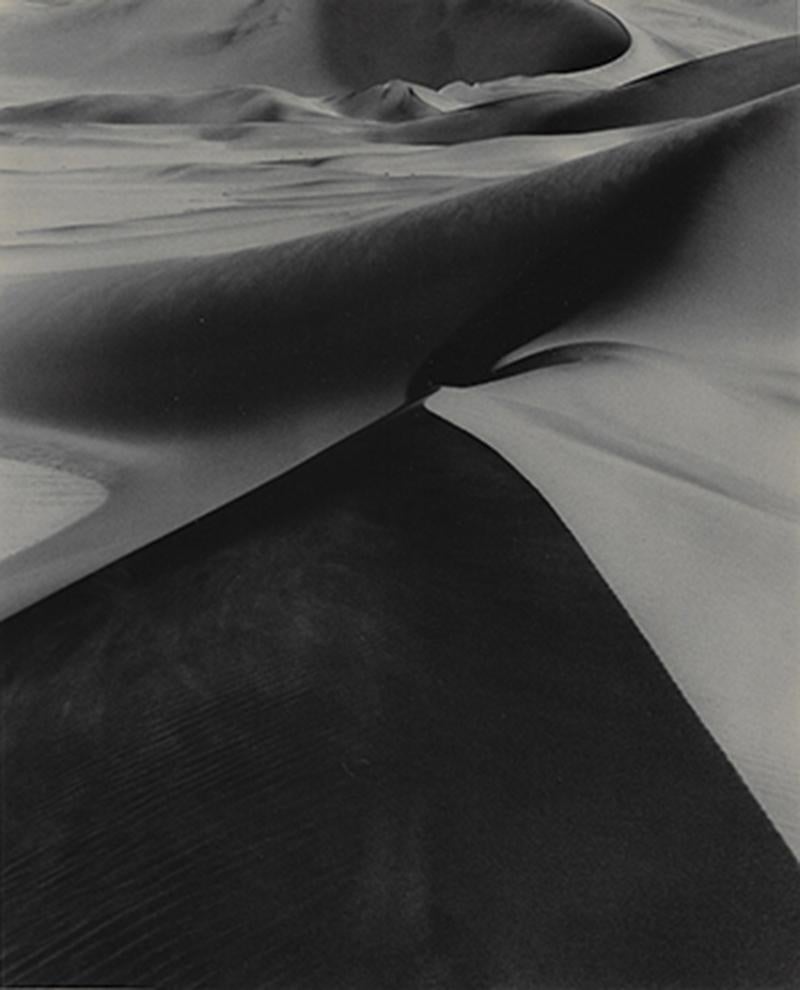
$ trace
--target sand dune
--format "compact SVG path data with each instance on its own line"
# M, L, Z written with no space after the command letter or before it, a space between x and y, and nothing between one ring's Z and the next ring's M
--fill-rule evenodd
M800 894L795 862L672 684L623 609L543 498L484 446L416 409L384 424L271 485L21 614L1 628L5 679L6 846L4 851L5 971L8 982L171 987L439 987L448 990L572 986L669 987L790 986L797 972L796 925Z
M376 192L360 182L331 188L317 219L310 215L308 186L276 225L277 184L270 184L256 201L249 191L263 184L263 167L252 174L238 210L217 199L221 233L202 238L212 227L203 211L120 224L40 233L41 247L16 246L11 256L32 270L83 265L83 270L9 280L5 290L2 339L5 433L14 436L27 421L39 436L58 425L70 450L89 449L102 438L114 471L128 480L128 496L118 490L103 513L12 565L6 609L14 608L274 476L396 407L409 387L416 395L442 380L474 381L503 354L556 326L641 265L655 269L683 212L694 210L715 176L714 126L736 135L738 124L672 128L660 136L633 128L610 136L620 149L592 156L604 144L590 135L573 146L526 144L514 168L531 176L498 186L491 170L470 182L486 188L461 198L451 179L462 168L457 157L418 186L418 198L440 200L415 211L407 178L383 179L389 217L352 227L352 209L381 210ZM92 269L90 259L150 253L214 253L244 240L288 242L200 259L186 258ZM168 170L143 186L143 200L151 210L155 188L175 202L174 182L183 173ZM185 185L188 203L231 179L211 169L201 185ZM244 163L257 162L265 142L287 133L269 131L244 142ZM783 85L784 45L771 46L775 85ZM302 167L304 149L285 165L280 143L269 170ZM146 131L145 152L165 160L158 132ZM724 81L732 71L726 58L701 70ZM242 90L211 104L239 114ZM243 142L238 131L236 141L213 146L220 162ZM539 172L551 155L584 160ZM652 258L642 258L641 240L657 229ZM80 180L108 217L89 172ZM170 144L168 160L204 145ZM343 141L341 132L325 133L329 151ZM261 201L267 208L263 216L241 223ZM316 226L341 228L330 233L299 236ZM387 172L402 146L387 148ZM333 170L347 168L347 155L332 159ZM489 152L508 167L503 145ZM148 505L138 512L134 492ZM186 110L192 99L169 104ZM215 472L221 455L227 471Z
M591 231L616 238L624 253L642 221L637 206L652 199L668 172L674 196L691 200L712 174L706 130L688 128L520 180L381 220L269 248L204 259L104 269L24 280L6 290L3 341L7 359L3 373L4 408L10 413L74 424L104 423L131 433L208 429L237 417L306 403L329 392L341 395L351 381L366 389L394 379L396 391L430 350L495 300L517 298L509 290L542 281L538 273L562 264ZM513 337L495 335L483 343L500 354L563 319L563 285L552 281L537 291L536 326L508 327ZM570 281L572 307L606 286L613 273L628 269L610 254L589 277ZM573 187L577 203L562 212L553 208L558 199L569 201ZM515 269L507 262L516 256L522 261ZM351 360L351 347L359 353L358 363ZM413 324L413 336L401 332Z
M479 80L517 73L531 75L547 72L576 70L603 63L622 55L630 41L624 25L606 12L601 6L579 0L554 3L550 0L523 0L492 6L461 1L439 4L396 2L377 6L369 0L355 0L343 9L333 1L320 4L319 21L324 49L337 77L351 86L364 87L397 76L439 87L456 78ZM487 44L487 32L491 32L491 44Z
M795 412L800 371L796 338L800 239L795 209L798 203L799 93L762 101L722 122L716 138L723 152L701 208L684 219L657 271L637 274L629 268L624 282L554 333L506 360L502 382L472 391L445 392L429 400L429 406L493 444L547 496L577 536L799 857L800 792L796 783L798 684L794 656L800 630L796 615L800 521L797 464L786 456L797 430Z
M386 83L355 91L333 101L336 110L344 115L363 119L395 122L422 118L436 115L439 111L437 107L424 99L415 87L401 80L392 80Z
M264 83L312 94L363 88L397 76L437 86L456 78L482 79L517 72L529 74L585 68L619 56L627 48L629 37L622 23L588 0L517 0L493 8L460 0L431 5L423 0L385 0L381 3L352 0L343 6L333 0L270 0L253 3L243 0L169 0L129 3L122 0L102 0L33 10L15 2L4 12L6 42L0 48L7 71L46 75L65 80L126 80L133 83L157 79L165 85ZM492 45L485 44L487 30L492 34Z
M6 289L3 344L7 357L2 375L6 412L76 424L102 423L128 432L208 429L237 417L276 411L349 390L351 381L370 391L392 382L395 391L425 354L473 317L481 320L488 304L530 305L535 292L534 326L507 320L508 328L490 335L478 327L460 330L461 339L474 338L474 346L501 354L564 321L568 311L582 307L624 275L628 280L643 237L653 238L656 216L661 220L646 267L655 267L657 252L667 252L678 201L688 210L714 179L726 140L736 140L775 111L768 101L758 112L746 110L696 126L687 126L574 163L382 220L270 248L205 259L103 269L25 280ZM591 245L605 243L607 250L576 278L580 258L601 253ZM416 328L411 337L401 331L409 324ZM663 195L668 176L670 197Z
M219 90L182 96L167 94L105 94L77 96L0 109L0 124L31 123L45 124L80 123L142 124L206 123L231 123L243 121L273 121L324 113L320 101L300 98L290 93L268 87L251 86Z
M681 118L701 117L800 84L800 61L797 37L790 36L680 64L612 89L584 93L567 90L537 93L467 108L442 116L374 133L376 138L417 143L456 143L508 134L535 133L539 134L572 133L636 126Z
M26 460L21 461L3 456L0 460L0 503L2 507L2 528L0 532L0 557L6 558L42 541L99 508L108 496L103 487L94 480ZM31 456L27 448L24 453Z
M798 981L797 679L797 434L798 62L794 4L660 0L585 2L86 0L35 4L14 0L0 5L4 98L0 113L0 601L4 721L3 979L16 984L350 988L789 987Z

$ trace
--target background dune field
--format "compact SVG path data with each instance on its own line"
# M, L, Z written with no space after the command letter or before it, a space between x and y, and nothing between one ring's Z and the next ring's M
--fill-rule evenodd
M0 0L0 653L3 665L1 986L536 989L793 987L800 981L800 620L798 405L800 226L800 54L796 5L782 0L216 0Z

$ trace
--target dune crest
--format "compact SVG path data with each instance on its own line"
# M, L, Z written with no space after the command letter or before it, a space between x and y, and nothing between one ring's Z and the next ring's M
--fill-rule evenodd
M770 40L681 63L613 88L596 88L588 93L567 89L523 95L460 109L435 119L412 122L392 129L374 132L377 140L451 144L509 134L570 134L654 124L679 119L705 116L800 84L800 61L797 36Z
M28 124L53 125L68 123L100 123L126 125L147 124L202 124L279 121L329 115L322 102L299 97L291 93L265 86L241 86L182 95L167 93L117 93L87 94L0 108L0 125Z
M427 399L427 407L494 446L547 498L575 534L798 858L800 854L800 793L796 780L798 681L794 660L800 629L797 617L800 510L797 464L786 457L797 434L798 384L797 314L800 308L796 274L800 266L800 239L797 226L800 89L722 116L715 132L720 153L713 182L696 208L685 212L656 271L628 271L628 279L560 327L501 362L502 379L473 389L445 390Z

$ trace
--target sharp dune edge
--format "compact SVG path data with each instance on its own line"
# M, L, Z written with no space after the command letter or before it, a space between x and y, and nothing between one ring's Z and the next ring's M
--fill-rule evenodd
M528 2L79 0L0 3L0 59L6 95L0 108L0 641L4 663L2 985L315 988L792 987L800 978L798 575L797 401L800 244L800 61L795 7L783 2Z

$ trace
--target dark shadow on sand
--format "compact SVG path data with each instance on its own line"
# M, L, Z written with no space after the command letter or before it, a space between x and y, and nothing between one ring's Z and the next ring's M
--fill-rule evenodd
M480 443L414 409L368 431L283 478L21 613L0 627L4 675L4 980L12 984L124 984L161 987L445 988L787 986L799 972L796 941L800 888L796 863L570 534L529 486Z

